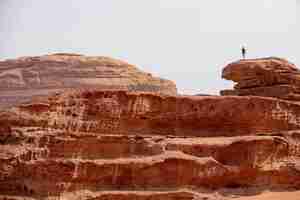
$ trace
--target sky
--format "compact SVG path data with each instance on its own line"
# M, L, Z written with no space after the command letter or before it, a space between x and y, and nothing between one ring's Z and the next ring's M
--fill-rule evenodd
M25 56L34 56L61 52L78 53L89 55L107 56L124 60L154 75L175 81L180 93L191 94L218 94L221 89L229 89L233 86L231 81L222 80L221 75L222 70L225 65L241 58L241 45L245 46L247 50L247 57L252 58L274 56L286 58L300 67L300 0L169 0L54 0L47 1L37 0L0 0L0 60Z

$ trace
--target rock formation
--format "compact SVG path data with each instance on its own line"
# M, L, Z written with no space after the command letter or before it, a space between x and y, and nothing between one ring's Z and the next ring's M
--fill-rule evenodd
M222 77L228 80L231 80L235 82L234 90L225 90L221 91L221 95L232 95L247 96L251 95L258 96L274 97L288 100L299 101L300 99L300 70L296 68L296 66L286 60L278 58L271 57L269 58L242 60L230 64L225 67L222 73Z
M98 199L209 199L213 200L226 198L220 193L211 195L216 191L226 188L287 188L300 188L300 172L297 160L300 152L298 148L300 120L300 105L272 98L254 97L229 97L165 96L148 93L134 93L123 91L112 91L82 90L52 96L46 101L25 104L0 113L1 134L0 195L14 199L24 196L29 198Z
M0 62L0 108L6 107L28 101L33 98L36 98L71 88L90 88L111 89L135 91L143 91L156 92L166 94L176 94L176 87L174 83L170 81L154 77L151 74L141 71L134 66L122 61L104 57L93 57L74 54L54 54L45 56L29 57L25 57L13 60L8 60Z
M267 190L294 191L300 189L300 106L298 102L258 96L175 96L156 93L90 89L81 88L67 91L44 98L40 98L24 104L0 111L0 199L13 200L24 199L28 200L39 199L52 200L56 199L75 200L176 200L180 199L191 200L226 200L238 197L253 196ZM254 80L253 72L239 71L239 67L227 67L222 75L232 77L236 80L246 80L246 74ZM274 74L273 83L280 83L278 76ZM280 63L278 73L283 71L282 63L279 59ZM258 67L267 61L257 60ZM255 66L254 61L240 61L249 62Z

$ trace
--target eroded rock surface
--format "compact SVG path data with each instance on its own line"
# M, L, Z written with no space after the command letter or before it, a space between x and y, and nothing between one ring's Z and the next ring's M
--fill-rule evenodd
M167 96L150 93L138 93L122 91L79 90L51 96L48 100L36 101L18 106L6 111L0 112L0 199L102 199L176 200L181 199L219 200L230 199L234 193L227 191L238 191L256 188L256 194L265 190L279 189L283 190L300 189L300 150L299 146L300 136L299 127L300 105L291 101L285 101L274 98L254 97L210 96Z
M231 80L235 82L234 90L225 90L221 91L221 95L232 95L247 96L252 95L259 96L274 97L287 100L300 101L300 70L293 64L284 59L269 57L271 58L254 59L250 59L242 60L230 64L225 67L222 73L222 77L228 80Z
M283 101L271 98L253 97L233 97L209 96L205 97L187 96L164 96L148 93L129 93L125 91L102 91L84 90L77 92L71 92L60 95L53 96L47 101L36 103L25 104L10 110L2 112L3 117L0 122L5 123L12 123L19 126L26 126L49 127L57 129L75 132L81 131L86 132L97 132L105 134L120 134L127 135L132 134L167 135L190 136L226 136L256 134L262 132L271 132L285 130L294 130L299 128L300 119L298 113L300 113L300 105L291 102Z
M106 57L86 56L75 54L53 54L51 55L18 58L14 60L6 60L0 62L0 109L4 108L44 96L72 88L90 88L111 89L135 91L144 91L175 95L177 91L176 86L172 81L154 77L149 73L145 73L134 66L122 61Z

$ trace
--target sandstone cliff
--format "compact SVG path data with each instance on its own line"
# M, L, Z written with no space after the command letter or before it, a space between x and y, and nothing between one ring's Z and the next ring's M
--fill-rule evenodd
M151 74L143 72L134 66L124 62L110 58L104 57L94 57L75 54L54 54L45 56L29 57L25 57L13 60L0 61L0 108L24 102L37 97L43 96L70 88L92 88L125 90L134 91L143 91L156 92L166 94L176 94L176 85L172 82L164 79L153 77Z
M261 96L274 97L289 100L300 101L300 70L293 64L284 59L269 57L271 58L253 59L242 60L230 64L225 67L222 73L222 77L228 80L231 80L235 82L234 90L225 90L221 91L221 95L233 95L246 96L250 95Z
M227 97L165 96L148 93L134 93L122 91L112 91L82 90L52 96L47 101L25 104L0 113L1 154L0 171L0 193L3 198L17 199L23 197L38 199L44 198L51 199L149 199L167 199L171 200L180 199L229 199L226 189L253 188L258 192L264 189L281 189L300 188L300 174L298 158L300 154L299 146L300 104L271 98L255 97Z
M268 191L285 191L278 199L296 199L290 197L299 194L300 183L300 104L294 99L279 95L271 95L254 93L253 96L175 96L156 93L90 89L83 88L66 91L0 111L0 200L39 199L52 200L57 199L72 200L179 200L227 200L238 197L242 200L250 198L257 199L256 195ZM284 85L296 87L298 70L291 64L281 59L269 58L268 59L244 60L228 65L223 72L223 77L238 82L234 91L222 93L236 94L249 88L265 88L266 93L271 88ZM266 97L262 96L273 96L278 98Z

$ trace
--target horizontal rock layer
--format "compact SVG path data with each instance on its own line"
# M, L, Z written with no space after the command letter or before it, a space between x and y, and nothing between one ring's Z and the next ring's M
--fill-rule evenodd
M164 188L171 190L186 188L194 189L199 188L215 189L225 187L229 188L259 186L274 186L283 185L299 187L298 169L293 165L287 165L291 160L299 155L299 148L288 141L293 137L298 136L298 133L288 134L284 136L250 136L218 138L194 138L151 136L100 136L96 134L87 134L79 133L75 135L64 132L58 134L55 130L46 130L22 129L22 135L17 141L5 141L1 147L0 193L5 195L42 196L56 196L71 192L86 190L90 191L105 190L127 190L131 191L150 190L160 190ZM98 140L102 141L96 150L92 145ZM72 154L68 146L71 142L73 149ZM81 143L84 138L91 138L85 143ZM58 137L58 141L52 141L53 137ZM128 150L128 144L132 144L131 150ZM11 132L21 132L19 128ZM116 143L120 144L116 150ZM143 148L136 148L139 144Z
M180 199L187 200L221 200L222 198L215 195L205 194L200 193L188 190L184 190L170 191L164 191L160 192L156 191L108 191L94 192L83 190L75 192L65 194L61 196L55 198L78 200L86 199L87 200L106 200L110 199L125 200L133 200L131 199L138 200L176 200ZM7 197L1 197L0 195L0 200L32 200L32 198L26 197L11 196Z
M21 126L27 126L48 127L75 132L81 131L86 132L97 132L100 134L135 134L195 136L231 136L236 135L255 134L261 132L269 132L298 129L300 120L299 116L300 110L300 105L295 103L277 100L272 98L250 97L228 97L210 96L206 97L170 96L162 96L149 93L130 93L123 91L81 91L53 96L47 101L40 103L26 104L10 110L1 113L0 123Z

